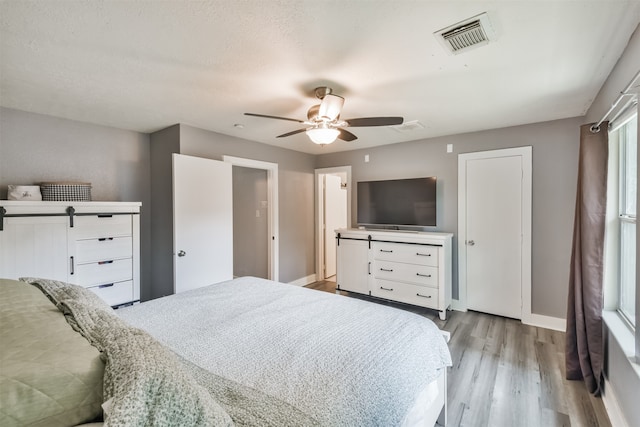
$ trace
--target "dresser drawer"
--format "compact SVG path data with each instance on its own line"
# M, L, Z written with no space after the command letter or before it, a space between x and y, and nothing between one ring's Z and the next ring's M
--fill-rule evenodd
M99 296L111 306L132 302L133 301L134 289L133 281L126 281L122 282L119 282L87 288Z
M430 308L438 309L438 289L409 284L405 283L401 283L378 279L374 279L371 289L371 295L378 297L425 307Z
M125 215L93 216L78 216L74 217L73 237L77 240L83 239L116 237L132 235L132 219L130 213Z
M78 264L123 258L131 258L133 254L132 237L128 236L126 237L105 237L101 238L80 240L76 241L75 262Z
M124 281L131 280L133 276L133 267L132 258L127 259L109 260L99 262L75 265L73 277L72 281L82 286L87 287Z
M417 284L423 286L438 287L438 268L421 265L375 260L372 264L372 273L375 278Z
M386 242L373 242L371 248L373 252L374 259L379 260L391 261L431 266L438 267L438 251L439 247L435 246L390 243Z

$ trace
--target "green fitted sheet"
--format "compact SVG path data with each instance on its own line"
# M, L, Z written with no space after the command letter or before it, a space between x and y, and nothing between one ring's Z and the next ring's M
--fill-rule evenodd
M0 279L0 426L71 426L92 420L102 414L104 364L97 349L93 347L67 323L62 313L35 287L26 283L12 280Z

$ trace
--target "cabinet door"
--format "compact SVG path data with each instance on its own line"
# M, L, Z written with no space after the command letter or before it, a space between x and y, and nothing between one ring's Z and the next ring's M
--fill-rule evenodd
M67 256L67 231L69 219L65 217L27 217L23 218L4 218L4 230L0 232L0 277L15 279L26 276L45 278L64 281L68 281L69 260Z
M337 249L337 282L339 289L364 294L369 294L369 254L368 241L360 240L350 240L340 239Z

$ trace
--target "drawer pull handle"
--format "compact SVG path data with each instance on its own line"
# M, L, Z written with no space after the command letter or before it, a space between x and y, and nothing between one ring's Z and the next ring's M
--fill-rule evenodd
M393 250L388 250L380 249L380 252L387 253L393 253Z
M431 277L433 276L430 274L426 274L416 273L417 276L430 278Z
M380 285L380 289L388 291L393 291L393 288L385 288L381 286Z
M420 297L427 298L429 299L433 297L430 295L426 296L428 295L422 295L418 293L416 295Z
M75 269L74 260L74 256L70 256L70 275L74 275Z
M114 283L109 283L111 284L106 284L100 285L97 287L101 289L104 288L113 287L114 285Z
M380 268L381 271L389 272L393 272L393 269L388 269Z
M112 237L108 237L110 238L100 238L97 240L101 242L106 241L111 241L115 238Z
M98 262L98 265L101 265L110 264L114 262L113 260L110 260L106 261L102 261Z
M425 256L429 257L431 256L430 252L429 254L425 254L417 252L416 255L419 256Z
M97 217L100 218L111 218L114 216L111 214L98 214Z

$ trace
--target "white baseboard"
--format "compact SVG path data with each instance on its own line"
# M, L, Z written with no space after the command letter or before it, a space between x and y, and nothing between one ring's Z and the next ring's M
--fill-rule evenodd
M305 277L300 278L293 281L287 283L289 284L297 286L305 286L316 281L316 276L317 275L313 274Z
M559 318L536 314L531 313L527 318L522 318L522 323L529 325L549 329L564 332L566 332L566 319Z
M612 427L627 427L629 426L621 410L614 392L611 385L606 376L604 376L605 383L604 384L604 392L602 395L602 400L606 410L608 416L611 423Z
M522 323L529 325L554 330L564 332L566 332L566 319L536 314L529 314L527 315L523 313ZM466 312L467 310L466 303L456 299L452 299L451 309L457 311Z

